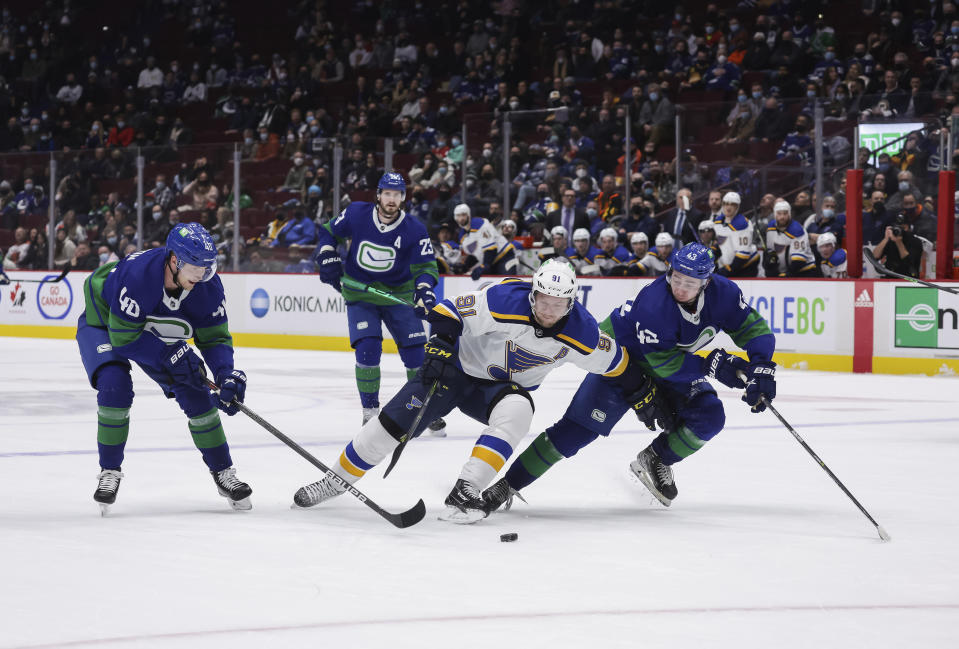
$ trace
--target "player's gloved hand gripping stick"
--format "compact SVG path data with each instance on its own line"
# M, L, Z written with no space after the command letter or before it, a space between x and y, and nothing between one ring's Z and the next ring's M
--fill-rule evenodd
M399 528L404 528L414 525L424 518L426 511L424 502L421 498L411 509L397 514L391 513L384 510L355 487L344 480L323 463L245 405L235 399L231 402L237 409L245 414L298 454L324 473L328 477L393 525ZM207 380L207 387L214 391L218 391L216 384Z

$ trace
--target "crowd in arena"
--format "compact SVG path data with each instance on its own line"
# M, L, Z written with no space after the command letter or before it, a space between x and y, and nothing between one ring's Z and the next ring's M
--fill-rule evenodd
M908 258L908 274L919 275L923 255L953 243L936 241L937 209L937 172L957 154L940 148L940 134L959 107L959 12L953 2L901 3L894 0L865 0L858 6L793 0L717 2L698 7L626 0L533 3L510 0L488 3L424 0L336 3L303 0L271 14L273 37L257 32L257 18L223 0L167 0L138 3L135 24L123 29L64 0L55 0L21 11L2 9L0 36L0 242L6 270L47 268L51 247L55 268L93 269L143 247L159 246L177 223L199 220L215 235L225 269L231 261L235 198L240 203L241 270L315 273L309 255L319 229L351 201L370 200L384 170L384 140L392 139L393 168L407 179L407 212L426 224L445 272L473 273L481 261L457 247L469 229L454 218L459 205L495 226L527 274L551 256L567 256L586 275L654 275L664 273L671 250L697 240L715 249L718 272L732 276L844 276L845 227L853 219L862 220L864 241L882 258ZM846 215L845 169L852 167L852 124L894 120L927 123L880 155L861 147L858 167L864 170L863 213ZM822 198L814 192L816 106L834 127L823 147L828 176ZM137 155L145 157L144 228L137 231ZM673 139L677 110L684 115L709 113L712 121L698 125L691 118L679 148ZM772 164L790 171L779 184L763 186L756 170ZM233 196L233 150L242 158L239 196ZM731 249L723 244L748 225L750 239ZM334 174L334 142L344 151L340 173ZM55 189L50 190L50 157L57 160ZM512 136L504 152L503 131L508 121ZM341 203L333 205L336 175ZM56 227L46 226L52 206Z

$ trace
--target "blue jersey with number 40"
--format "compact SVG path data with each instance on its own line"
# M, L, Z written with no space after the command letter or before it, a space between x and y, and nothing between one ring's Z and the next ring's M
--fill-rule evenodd
M389 224L381 223L376 214L374 203L356 202L350 204L337 218L321 228L318 249L328 246L335 247L346 240L351 240L345 262L345 276L412 302L415 285L425 281L432 286L436 284L438 276L434 250L426 230L422 224L402 211L397 220ZM341 292L347 301L365 301L377 304L393 304L389 301L370 293L354 291L344 285Z

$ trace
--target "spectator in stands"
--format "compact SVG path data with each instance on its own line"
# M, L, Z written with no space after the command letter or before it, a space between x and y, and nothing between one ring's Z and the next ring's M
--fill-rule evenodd
M912 233L935 244L937 235L937 220L934 212L920 201L915 194L906 191L901 198L901 212L909 225Z
M137 82L137 87L142 90L148 90L154 87L159 87L163 82L163 72L156 64L156 59L152 56L148 56L146 60L146 67L140 71Z
M410 169L409 176L411 184L423 187L432 187L432 181L433 177L437 172L437 163L434 155L430 150L422 153L418 162Z
M861 114L862 121L895 117L904 113L909 104L910 95L900 87L896 72L888 68L883 75L884 87L869 100L867 98L865 108Z
M920 190L915 182L913 173L907 170L901 171L897 174L898 190L890 196L886 202L886 207L888 211L894 214L899 212L903 205L903 200L906 194L912 194L916 200L920 201L924 198L924 194Z
M807 217L802 224L807 233L811 243L815 243L818 236L823 233L828 232L833 232L840 241L844 236L844 226L837 217L837 201L832 195L823 197L821 210L819 214L813 214Z
M675 114L675 109L671 101L664 94L658 84L652 83L647 86L647 98L640 111L638 121L642 129L644 139L650 140L657 144L668 139L674 128Z
M107 143L107 147L127 147L132 143L135 135L135 131L131 125L127 123L125 114L118 114L114 125L110 128Z
M301 193L305 191L306 185L304 179L306 174L307 168L305 164L305 155L301 152L297 152L293 155L292 162L293 164L287 173L283 183L277 189L277 191L293 191Z
M561 195L561 204L557 209L550 212L546 215L545 228L551 231L558 225L563 226L566 232L571 232L581 228L588 229L590 226L589 219L584 209L576 207L576 193L571 189L565 189Z
M787 115L780 107L778 101L775 97L770 97L765 100L763 108L757 117L752 135L750 137L751 141L772 142L778 141L787 135L789 119Z
M182 98L182 104L187 105L199 102L206 102L207 98L207 84L201 78L198 72L195 71L190 73L189 82L183 91Z
M72 106L76 105L83 93L83 87L77 81L74 74L71 72L66 75L65 81L56 94L56 98L58 102Z
M911 231L911 227L905 216L901 214L896 216L892 224L886 227L884 237L873 250L874 256L881 261L888 270L900 274L918 278L920 273L922 258L924 253L922 243Z
M183 189L182 193L189 198L192 209L197 210L206 210L215 208L219 197L219 191L216 185L211 180L208 172L204 170L198 173L195 179L188 183Z
M755 127L755 123L762 109L750 97L745 89L740 88L737 93L737 102L726 118L727 131L723 137L719 139L716 143L735 142L749 138L752 134ZM761 102L761 91L758 90Z
M810 124L810 118L804 114L800 114L795 120L795 130L786 136L776 154L777 159L787 158L796 161L805 166L811 165L814 158L813 143L809 134Z
M70 260L70 265L73 270L84 271L90 271L94 270L100 265L99 256L91 251L90 245L86 242L82 241L75 246L74 254Z
M16 270L24 268L27 261L31 244L28 237L28 233L25 227L20 226L15 229L14 234L14 243L8 248L5 256L3 256L3 269L8 270Z
M55 234L54 263L54 267L58 269L63 269L73 259L76 248L76 244L67 235L66 231L62 229L58 229Z

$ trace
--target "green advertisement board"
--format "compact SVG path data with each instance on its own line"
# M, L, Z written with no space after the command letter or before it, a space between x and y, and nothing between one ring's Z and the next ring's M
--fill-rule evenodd
M954 296L945 294L934 288L904 287L895 287L895 327L894 332L895 346L905 348L959 349L959 300Z

